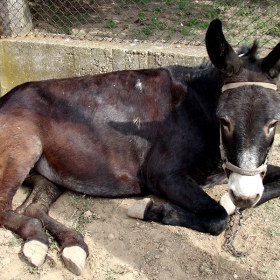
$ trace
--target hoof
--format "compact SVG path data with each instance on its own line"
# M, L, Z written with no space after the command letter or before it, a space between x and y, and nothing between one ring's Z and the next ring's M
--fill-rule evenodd
M235 213L236 206L233 203L228 193L226 193L221 197L220 201L220 205L222 205L225 209L227 211L228 215L231 215Z
M144 218L145 211L147 208L149 206L153 204L153 199L149 198L145 198L143 199L138 201L131 206L127 211L127 215L130 217L139 219L143 220Z
M46 255L47 255L48 247L47 245L39 241L35 240L31 240L31 241L26 242L23 247L23 253L27 259L32 265L37 266L37 267L42 265L44 263Z
M87 258L87 254L81 247L77 246L70 246L72 247L67 247L63 249L62 255L65 265L66 268L73 273L78 276L81 274L84 267L86 258Z

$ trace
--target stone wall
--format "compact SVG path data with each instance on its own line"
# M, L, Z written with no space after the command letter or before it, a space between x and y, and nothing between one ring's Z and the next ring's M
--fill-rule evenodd
M24 82L30 81L77 76L129 69L136 69L157 67L177 64L187 66L196 66L208 59L205 47L171 46L166 44L130 43L94 42L79 41L67 39L29 38L17 38L15 39L4 39L0 40L0 73L1 95L5 94L12 88Z

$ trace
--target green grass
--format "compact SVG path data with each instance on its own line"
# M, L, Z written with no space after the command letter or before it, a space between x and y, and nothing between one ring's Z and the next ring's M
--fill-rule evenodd
M74 195L71 199L72 205L74 206L75 210L71 220L71 228L79 232L84 236L85 236L87 232L86 232L85 228L86 224L90 223L95 217L93 213L89 216L88 216L84 214L88 211L92 212L90 206L90 202L91 198L84 195Z

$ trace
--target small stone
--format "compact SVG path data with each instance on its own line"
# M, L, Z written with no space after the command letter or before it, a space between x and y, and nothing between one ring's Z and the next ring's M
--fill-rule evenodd
M114 240L115 238L114 234L113 233L109 233L111 234L108 234L108 239L110 240Z
M83 217L85 218L89 218L93 216L92 212L88 210L89 211L84 212Z
M233 277L235 278L233 279L237 279L238 277L238 275L234 273Z
M166 247L171 247L172 243L169 241L165 241L164 244Z

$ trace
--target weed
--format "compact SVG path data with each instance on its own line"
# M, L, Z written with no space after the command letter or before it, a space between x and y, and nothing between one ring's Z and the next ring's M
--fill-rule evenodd
M54 238L54 237L50 235L48 231L46 231L46 233L48 236L49 242L49 246L50 250L57 250L59 247L58 243Z
M24 192L25 195L29 195L31 191L31 189L29 188L24 188L23 194Z
M269 231L269 235L272 237L275 237L276 235L280 235L280 230L276 230L272 229Z
M250 9L246 9L248 8L244 6L240 8L240 10L239 15L243 17L246 17L251 15L252 11Z
M153 14L156 16L160 13L161 9L162 8L158 7L154 9Z
M76 210L73 215L73 220L71 224L71 227L75 230L79 232L84 236L86 235L85 224L89 223L93 220L95 216L94 214L90 215L85 215L88 210L91 214L91 212L89 208L89 202L90 198L88 198L84 195L75 195L71 200L73 205L75 206Z
M177 28L172 26L168 26L168 30L173 34L177 32Z
M109 22L108 20L105 26L106 28L110 28L111 29L116 27L116 24L113 20L109 20Z
M138 12L138 18L141 22L142 21L145 19L145 13L144 12L140 12L139 14Z
M106 280L111 280L118 279L118 276L115 270L111 268L109 268L107 269Z
M126 274L128 272L126 268L123 266L118 266L117 269L110 268L108 263L107 262L106 276L105 280L113 280L118 279L120 275Z
M191 19L185 23L185 25L191 27L197 24L197 19L193 19L195 18Z
M34 274L32 275L37 274L38 274L40 269L39 268L39 267L30 266L27 268L27 272L30 274Z
M181 240L186 240L187 238L187 237L183 230L181 229L180 229L176 232L176 236Z
M156 17L152 17L150 20L150 21L153 25L154 27L158 27L159 25L159 21Z
M187 0L180 0L179 3L179 9L182 10L184 9L187 4Z
M191 31L192 30L188 27L184 27L181 32L182 32L182 34L186 36L186 35L190 35Z
M116 208L114 205L108 215L108 218L112 218L114 212Z
M279 36L280 32L280 24L279 22L276 26L273 26L265 33L272 36Z

